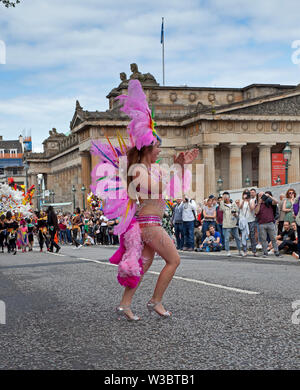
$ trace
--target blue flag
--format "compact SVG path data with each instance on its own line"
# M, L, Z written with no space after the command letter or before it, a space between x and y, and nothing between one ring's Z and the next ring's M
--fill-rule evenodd
M161 45L164 41L164 18L162 18L161 33Z

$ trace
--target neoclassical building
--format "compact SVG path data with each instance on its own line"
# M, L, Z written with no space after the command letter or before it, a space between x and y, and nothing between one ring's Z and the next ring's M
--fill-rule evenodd
M29 185L37 183L37 173L43 173L46 188L55 191L55 202L72 201L72 185L76 190L76 205L82 206L81 186L89 188L91 170L97 162L95 158L90 152L92 139L104 139L107 135L117 146L117 130L128 140L126 127L130 119L119 110L119 104L114 98L121 94L127 94L128 83L129 79L140 79L150 106L154 106L157 129L163 140L161 157L163 162L172 163L174 153L193 148L199 148L199 157L195 163L204 164L204 196L217 192L217 181L220 177L223 182L223 189L237 189L245 187L245 179L249 178L251 186L265 187L274 185L271 179L271 153L281 153L287 141L293 151L289 169L289 183L300 182L300 86L272 84L254 84L241 88L218 88L175 86L160 86L150 73L142 74L135 63L130 65L132 73L128 80L125 73L120 74L121 83L107 95L109 109L105 111L86 111L77 100L75 110L70 126L70 134L67 136L52 129L44 143L44 153L29 153L25 156L29 166Z

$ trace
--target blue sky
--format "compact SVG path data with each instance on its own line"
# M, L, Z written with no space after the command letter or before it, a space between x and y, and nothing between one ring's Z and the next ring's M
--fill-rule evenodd
M292 42L300 39L299 15L300 3L294 0L157 0L147 1L141 0L115 1L90 0L21 0L21 4L9 9L0 6L0 40L6 45L6 64L0 64L0 134L6 139L15 139L25 130L31 130L35 151L40 151L42 142L54 126L60 132L68 133L77 98L85 110L106 110L109 106L105 95L120 83L119 74L123 72L130 76L130 63L136 62L143 73L151 72L162 85L161 48L160 40L161 16L165 17L165 53L166 85L212 86L223 87L242 87L253 83L300 84L300 67L292 62Z

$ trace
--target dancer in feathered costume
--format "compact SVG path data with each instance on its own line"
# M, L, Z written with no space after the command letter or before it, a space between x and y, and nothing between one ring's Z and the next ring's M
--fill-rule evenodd
M149 270L156 252L165 260L166 264L160 274L152 297L147 304L148 312L155 312L163 317L169 317L171 313L165 310L161 302L165 291L169 284L180 262L180 257L173 242L161 225L162 217L166 206L164 196L174 197L187 192L191 181L191 171L182 169L185 164L189 164L198 156L198 150L180 153L178 157L174 157L174 162L179 169L170 180L170 173L165 171L156 163L160 150L161 140L155 129L155 124L147 103L146 97L138 80L130 80L128 87L128 95L122 95L117 97L123 106L121 110L129 116L131 120L127 129L131 145L126 144L122 136L118 133L119 147L114 147L108 138L108 145L96 140L93 144L91 152L100 156L100 162L92 172L92 192L105 201L104 213L107 218L119 218L119 224L114 227L114 234L120 235L120 247L110 259L111 263L118 264L118 282L126 288L116 313L132 321L141 319L133 314L130 307L132 299L144 273Z
M20 226L18 231L17 234L17 247L22 249L22 252L26 252L26 248L28 245L28 230L26 224L26 222L23 218L20 222Z

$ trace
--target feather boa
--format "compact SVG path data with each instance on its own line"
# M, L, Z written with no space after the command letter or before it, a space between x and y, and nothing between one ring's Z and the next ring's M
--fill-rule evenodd
M123 286L133 288L137 287L143 273L143 263L147 260L142 257L142 253L143 245L139 225L135 218L133 218L130 224L125 232L120 235L120 247L109 260L113 264L118 264L118 274L117 278L119 283Z

